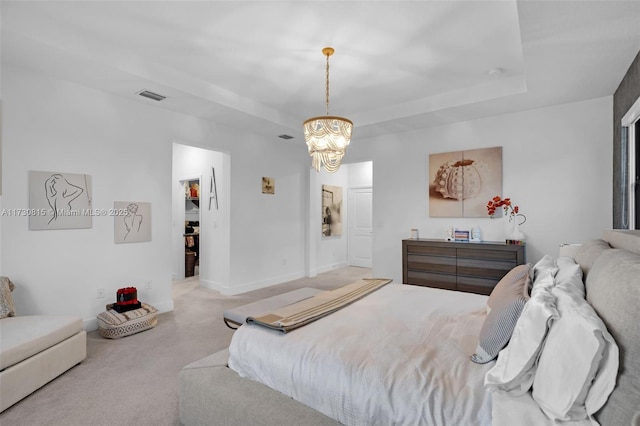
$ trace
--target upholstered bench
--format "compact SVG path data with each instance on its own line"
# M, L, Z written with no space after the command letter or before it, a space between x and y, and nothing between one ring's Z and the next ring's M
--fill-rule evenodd
M272 310L279 308L304 300L324 291L306 287L265 299L228 310L223 313L223 318L226 325L234 330L246 322L246 318L250 316L256 317L269 312Z
M56 315L25 315L0 319L0 411L4 410L41 387L86 358L86 333L83 329L82 319L74 316Z
M102 337L113 339L128 336L157 326L157 309L152 306L145 303L141 303L141 308L120 313L110 307L114 305L107 305L107 310L97 316L98 332Z

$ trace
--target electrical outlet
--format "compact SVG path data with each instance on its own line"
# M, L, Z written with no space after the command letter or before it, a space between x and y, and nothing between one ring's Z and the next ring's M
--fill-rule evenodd
M147 280L146 282L145 280L145 289L150 290L152 289L152 282L151 280Z
M96 294L96 298L104 298L105 296L105 292L104 288L98 288Z

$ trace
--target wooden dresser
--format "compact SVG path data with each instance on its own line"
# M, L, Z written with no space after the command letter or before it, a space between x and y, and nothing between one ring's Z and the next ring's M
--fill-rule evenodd
M504 275L514 267L525 262L525 245L509 245L502 242L451 242L442 240L426 239L407 239L402 241L403 283L483 294L488 295Z

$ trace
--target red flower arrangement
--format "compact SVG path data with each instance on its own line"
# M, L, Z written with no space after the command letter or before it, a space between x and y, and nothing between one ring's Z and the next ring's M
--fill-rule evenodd
M488 215L493 216L498 208L503 207L505 215L509 215L509 221L515 216L519 214L519 208L517 205L513 205L510 198L503 199L499 196L495 196L490 200L487 205L487 209Z

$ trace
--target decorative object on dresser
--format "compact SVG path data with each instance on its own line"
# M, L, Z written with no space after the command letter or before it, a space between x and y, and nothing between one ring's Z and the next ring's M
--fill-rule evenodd
M524 244L525 240L525 235L521 232L519 227L526 222L526 215L519 213L519 205L513 205L510 198L505 198L503 199L499 196L494 196L487 204L487 212L492 219L497 210L502 207L506 216L509 218L509 230L506 235L505 242L508 244Z
M478 242L482 241L481 234L481 230L476 224L471 230L471 236L470 241L474 242Z
M408 240L402 240L403 276L403 283L431 287L470 292L489 295L498 282L514 267L525 263L525 247L521 245L511 245L500 242L479 242L475 243L453 242L431 239Z
M449 226L446 231L446 241L454 241L454 239L455 227L451 226Z
M470 231L466 230L456 229L454 235L455 236L454 241L463 242L469 242L470 236Z

